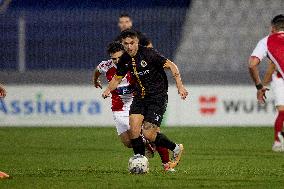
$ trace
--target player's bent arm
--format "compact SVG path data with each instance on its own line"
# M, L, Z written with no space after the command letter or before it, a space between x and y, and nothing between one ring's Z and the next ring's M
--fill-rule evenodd
M271 82L272 78L272 76L274 72L276 69L276 67L274 63L270 60L269 60L267 69L263 79L263 85L266 86Z
M169 69L170 69L175 80L177 88L178 88L178 92L183 100L184 99L187 97L188 93L183 84L182 81L178 67L173 62L169 60L166 60L166 63L164 64L164 68Z
M249 71L250 75L256 86L260 84L261 84L261 80L259 76L258 63L259 65L260 61L257 57L250 57L249 62Z
M101 74L98 69L95 69L93 76L93 83L96 88L100 87L101 88L102 88L99 78L101 75Z
M123 76L119 76L115 75L109 83L106 89L102 95L103 98L106 98L110 96L110 92L116 89L121 82L123 78Z
M168 59L164 65L164 68L169 69L170 69L174 78L176 82L177 87L183 86L182 80L180 75L178 67L175 65L177 64L175 64L169 60Z

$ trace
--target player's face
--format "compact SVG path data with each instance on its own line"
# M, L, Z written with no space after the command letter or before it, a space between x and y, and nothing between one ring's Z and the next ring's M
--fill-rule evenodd
M114 64L117 64L119 60L123 53L123 51L118 51L118 52L110 54L110 56Z
M138 50L138 43L139 41L137 37L131 38L132 37L128 37L124 39L122 39L122 43L126 51L129 55L133 57L134 56L135 56Z
M122 17L120 18L119 19L118 25L120 29L120 31L122 31L132 28L132 22L130 18L128 17Z

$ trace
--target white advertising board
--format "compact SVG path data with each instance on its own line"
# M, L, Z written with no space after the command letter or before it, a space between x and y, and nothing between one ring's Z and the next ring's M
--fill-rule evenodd
M177 94L177 91L175 87L169 87L169 104L165 119L165 123L170 126L176 125L183 126L198 126L202 125L207 126L264 126L273 125L275 116L276 115L273 94L270 90L267 95L268 98L265 104L262 105L256 102L256 89L252 86L211 86L188 86L189 94L189 99L185 101L182 101Z
M110 99L103 100L101 97L101 90L90 87L82 86L83 87L77 86L7 86L7 97L3 100L0 101L0 125L11 126L82 126L86 125L91 126L100 126L113 125L113 120L110 108Z
M5 99L0 100L0 126L92 126L96 127L101 126L113 126L114 123L110 107L111 103L110 99L102 99L101 94L102 90L87 86L25 86L7 86L8 95ZM190 93L189 98L185 101L181 100L178 95L175 86L169 86L169 101L167 111L164 117L164 124L167 126L264 126L273 125L276 114L274 105L273 92L269 91L268 95L267 103L263 105L258 104L255 97L256 91L253 86L187 86Z

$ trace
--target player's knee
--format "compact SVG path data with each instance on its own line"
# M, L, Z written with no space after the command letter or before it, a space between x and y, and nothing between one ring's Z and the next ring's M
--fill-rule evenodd
M158 126L152 123L147 122L145 121L143 125L143 130L153 130L157 131L158 130Z
M143 130L143 134L146 139L152 142L154 142L156 138L157 133L155 132L148 132Z
M130 130L130 136L132 139L135 138L139 137L139 136L141 132L141 127L137 126L133 126L132 128L131 126L129 132Z
M130 127L130 133L140 133L141 129L141 127L137 126L132 126L134 127Z

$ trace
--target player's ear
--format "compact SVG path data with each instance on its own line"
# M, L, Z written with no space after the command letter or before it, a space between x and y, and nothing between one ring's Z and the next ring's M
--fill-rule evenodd
M134 39L136 43L139 43L139 41L138 37L135 37Z
M271 33L275 33L276 32L276 28L273 26L271 26Z

